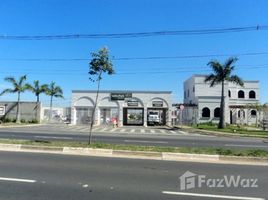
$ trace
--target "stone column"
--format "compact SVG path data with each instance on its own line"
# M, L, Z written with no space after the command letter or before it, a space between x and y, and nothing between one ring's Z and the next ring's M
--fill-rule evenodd
M143 122L143 126L146 127L147 127L147 110L148 112L147 107L144 107L144 116L143 114L144 117Z

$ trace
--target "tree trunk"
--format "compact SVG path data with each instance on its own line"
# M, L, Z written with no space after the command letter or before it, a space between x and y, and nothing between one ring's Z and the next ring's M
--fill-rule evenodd
M53 97L51 94L50 103L50 107L49 118L49 122L51 122L52 118L52 105Z
M220 120L218 126L218 128L223 129L221 128L225 128L225 111L224 113L225 109L225 103L224 88L224 79L222 82L221 100L220 107Z
M18 92L18 97L17 104L17 108L16 119L16 123L20 123L20 92Z
M89 135L88 144L90 145L92 142L92 132L93 126L95 119L95 112L97 104L99 94L100 84L101 76L102 72L100 72L98 79L97 93L96 96L93 109L91 119L90 128Z
M38 122L39 122L38 116L39 104L39 95L37 95L36 108L36 116L35 117Z

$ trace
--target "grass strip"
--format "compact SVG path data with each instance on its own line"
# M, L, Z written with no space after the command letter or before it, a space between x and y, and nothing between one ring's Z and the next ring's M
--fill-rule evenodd
M224 148L202 147L166 147L150 146L128 145L101 143L94 143L89 145L85 142L77 142L55 141L51 141L37 140L33 141L29 140L22 140L0 139L0 143L11 144L16 144L31 145L40 146L63 147L71 147L94 148L109 149L118 150L141 151L161 152L182 153L199 154L222 155L228 156L257 157L268 158L268 151L261 149L232 149Z

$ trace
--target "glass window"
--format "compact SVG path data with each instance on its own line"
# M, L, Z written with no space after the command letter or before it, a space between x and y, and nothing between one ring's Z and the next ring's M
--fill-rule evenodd
M215 118L219 118L220 116L220 108L218 107L214 109L214 116Z
M255 91L250 91L249 94L249 98L251 99L255 99L256 98L256 94Z
M206 107L202 109L202 117L210 117L210 109Z
M240 90L238 93L238 98L245 98L245 96L244 91Z

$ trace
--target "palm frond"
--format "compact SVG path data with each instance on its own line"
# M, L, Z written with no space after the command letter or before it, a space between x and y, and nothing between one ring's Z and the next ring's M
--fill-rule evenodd
M244 86L244 83L242 79L236 75L231 76L229 79L228 77L228 81L232 82L241 86Z
M28 76L24 75L20 77L19 80L18 84L20 87L23 83L27 78L27 77Z
M227 66L231 67L233 63L234 64L238 59L235 57L231 57L227 59L224 64L224 67L229 67Z
M7 88L9 89L5 89L0 93L0 97L1 96L8 93L14 93L18 92L13 89Z

